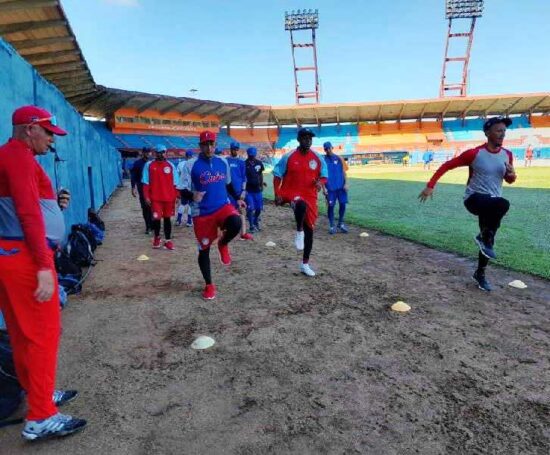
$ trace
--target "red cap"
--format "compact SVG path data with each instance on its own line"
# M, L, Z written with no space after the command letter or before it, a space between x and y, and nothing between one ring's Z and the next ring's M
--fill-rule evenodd
M216 134L210 131L204 131L200 133L199 142L200 143L202 143L210 141L215 142L216 140Z
M64 136L68 133L57 126L57 122L55 116L54 116L46 110L36 106L30 105L21 107L15 110L12 115L12 125L16 125L37 124L56 135Z

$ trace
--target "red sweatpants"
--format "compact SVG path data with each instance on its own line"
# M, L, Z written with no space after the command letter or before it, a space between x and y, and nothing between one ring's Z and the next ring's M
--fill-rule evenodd
M32 259L27 247L23 241L0 240L0 307L5 319L12 349L17 376L22 388L27 392L28 409L27 420L39 420L47 418L57 413L57 409L52 400L55 384L58 345L60 336L60 308L56 273L55 275L52 253L52 268L55 279L55 291L50 301L37 303L33 295L37 287L37 268Z

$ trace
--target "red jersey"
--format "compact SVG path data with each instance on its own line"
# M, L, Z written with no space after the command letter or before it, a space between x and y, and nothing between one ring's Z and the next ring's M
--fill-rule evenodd
M142 176L143 190L144 198L152 201L167 202L175 201L178 193L176 189L177 183L177 174L175 166L168 160L156 160L147 162L144 167Z

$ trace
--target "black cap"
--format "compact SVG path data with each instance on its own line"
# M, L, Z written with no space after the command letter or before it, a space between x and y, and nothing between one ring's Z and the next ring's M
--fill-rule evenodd
M508 127L512 124L512 120L510 118L506 117L498 116L500 117L494 117L489 119L484 123L483 127L483 131L487 131L495 124L500 123L504 123L506 127Z
M316 136L314 132L311 129L307 128L300 128L297 133L297 135L298 139L301 136L308 135L312 137L314 137Z

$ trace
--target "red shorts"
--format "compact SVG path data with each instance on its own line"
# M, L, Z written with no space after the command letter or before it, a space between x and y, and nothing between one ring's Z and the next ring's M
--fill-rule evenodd
M304 198L298 195L294 196L286 194L281 195L283 199L283 203L289 203L294 211L294 203L299 200L303 200L305 203L307 208L304 222L312 229L314 229L318 216L318 208L317 199Z
M225 220L230 216L235 215L239 216L238 211L234 208L232 204L226 204L212 214L194 217L193 220L194 230L196 238L199 244L199 248L203 250L209 248L214 241L218 238L218 229L222 229Z
M151 201L151 208L152 216L154 220L158 220L162 218L168 218L174 216L175 212L175 201Z

